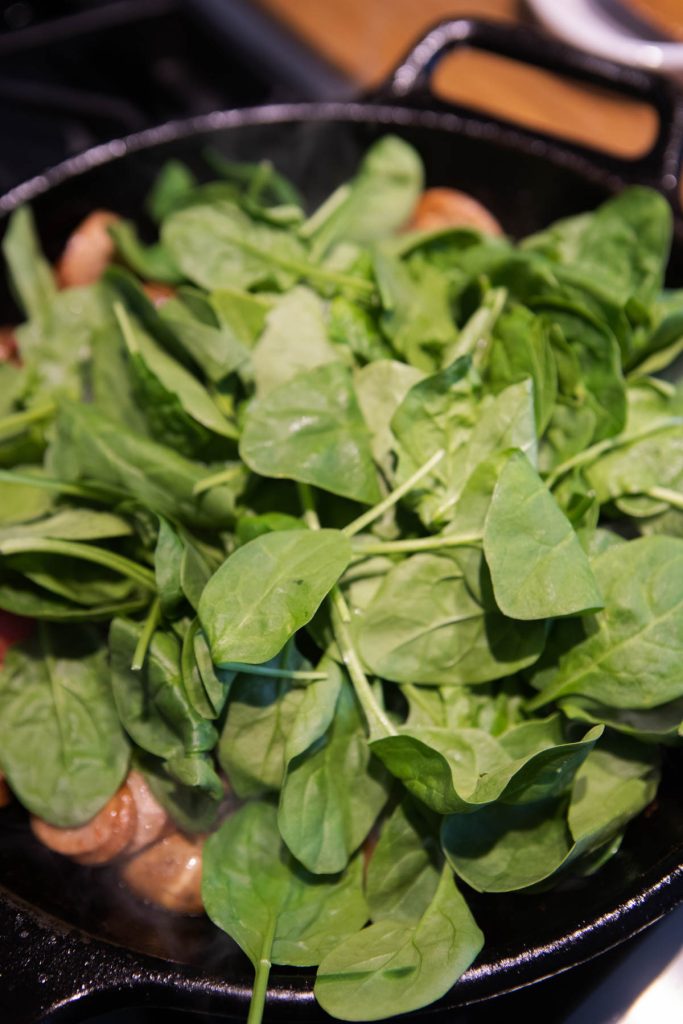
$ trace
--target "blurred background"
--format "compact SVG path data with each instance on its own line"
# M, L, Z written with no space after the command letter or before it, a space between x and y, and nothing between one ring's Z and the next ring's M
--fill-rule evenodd
M341 99L376 87L421 33L439 19L464 13L506 21L533 23L541 8L567 7L570 0L382 0L320 0L311 4L295 0L15 0L0 5L0 192L66 157L94 144L172 118L189 116L220 108L289 99ZM654 137L657 120L649 107L487 54L464 51L441 64L433 84L438 95L631 158L645 151ZM683 0L582 0L634 34L683 41Z
M516 0L224 0L13 0L0 6L0 194L47 167L93 145L171 119L187 117L222 108L291 100L344 99L369 93L380 84L418 36L439 19L463 14L534 24L547 3ZM453 1024L494 1024L510 1014L539 1015L549 1024L661 1024L683 1020L683 907L643 936L571 973L482 1007L463 1010ZM489 54L464 51L440 65L432 86L440 97L631 159L646 151L654 139L657 118L648 106ZM585 0L631 34L655 41L683 41L683 0ZM182 1024L191 1018L149 1008L112 1013L86 1024ZM558 10L570 0L551 0ZM435 1020L429 1015L409 1019Z

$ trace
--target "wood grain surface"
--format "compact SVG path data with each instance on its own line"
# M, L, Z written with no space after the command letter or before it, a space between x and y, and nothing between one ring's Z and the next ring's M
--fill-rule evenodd
M483 53L465 51L443 61L434 79L434 89L442 96L532 127L631 158L647 150L656 132L656 116L649 107L602 90L586 87L558 76ZM257 0L264 7L279 18L326 57L365 87L381 81L421 33L443 18L466 14L508 21L532 22L521 0L316 0ZM629 0L636 11L674 34L683 32L683 0Z

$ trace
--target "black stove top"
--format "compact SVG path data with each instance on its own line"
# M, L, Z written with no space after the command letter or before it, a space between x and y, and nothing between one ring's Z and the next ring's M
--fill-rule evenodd
M171 119L187 117L223 108L255 105L279 100L339 97L349 93L350 84L247 0L16 0L0 3L0 192L89 146Z

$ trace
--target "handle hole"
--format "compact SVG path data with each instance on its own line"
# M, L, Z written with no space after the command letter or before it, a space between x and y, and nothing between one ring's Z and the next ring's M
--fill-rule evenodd
M475 49L464 49L442 59L434 73L430 87L439 98L500 117L528 128L607 152L625 159L635 159L646 154L654 143L658 128L658 115L650 105L603 88L576 82L568 77L532 67L528 64Z

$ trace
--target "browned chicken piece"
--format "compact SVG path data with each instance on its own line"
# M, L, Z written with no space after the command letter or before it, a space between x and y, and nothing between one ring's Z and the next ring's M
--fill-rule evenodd
M159 307L175 296L176 292L174 288L168 285L158 282L147 282L143 284L143 290L155 307Z
M11 802L12 796L4 776L0 772L0 808L7 806Z
M91 284L98 281L112 259L115 251L115 244L108 232L108 226L119 220L117 214L104 210L96 210L87 216L70 235L55 269L59 287L66 288Z
M75 828L61 828L54 826L35 816L31 817L31 827L38 840L54 851L67 856L84 865L102 865L114 859L126 849L136 833L137 816L135 802L129 786L125 783L95 817L83 826Z
M16 338L14 328L8 326L0 327L0 363L7 362L11 362L16 364L20 363Z
M128 776L127 785L133 797L136 810L136 827L125 853L130 854L137 853L158 840L174 828L166 811L157 801L142 774L133 770Z
M503 231L499 223L487 209L473 197L463 191L442 187L435 187L424 191L407 226L408 230L436 230L449 227L459 227L472 228L489 235L502 235Z
M174 832L136 855L123 866L121 873L122 879L136 895L149 902L174 912L186 914L199 914L203 912L201 893L201 882L203 838L186 836L179 832Z

